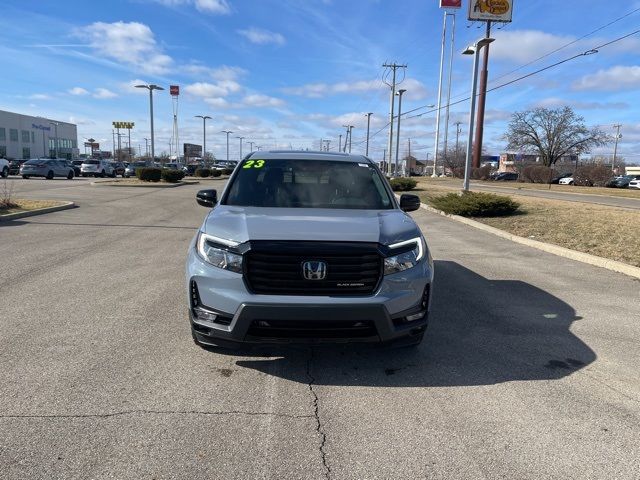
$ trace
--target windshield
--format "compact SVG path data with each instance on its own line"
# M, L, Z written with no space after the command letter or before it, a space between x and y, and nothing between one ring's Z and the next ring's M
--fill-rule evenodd
M48 162L46 160L38 159L32 159L27 161L26 160L25 164L31 164L29 165L38 164L43 164Z
M129 167L145 167L146 165L146 163L144 162L135 162Z
M86 160L84 163L84 164L97 165L100 163L98 160Z
M223 204L239 206L305 208L363 209L374 210L393 208L393 203L381 177L375 168L368 163L361 163L333 161L297 160L269 160L251 159L243 162L234 178Z

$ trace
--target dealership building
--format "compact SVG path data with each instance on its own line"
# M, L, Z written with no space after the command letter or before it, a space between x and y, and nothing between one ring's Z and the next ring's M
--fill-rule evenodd
M79 153L77 142L77 125L47 118L24 115L0 110L0 158L15 159L23 159L47 157L74 159L78 157Z

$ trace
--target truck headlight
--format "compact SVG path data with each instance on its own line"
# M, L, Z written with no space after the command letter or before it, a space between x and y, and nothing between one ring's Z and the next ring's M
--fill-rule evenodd
M413 245L415 247L405 251L396 255L388 257L384 259L384 275L387 275L403 271L413 267L417 265L424 255L424 248L422 239L418 237L410 240L391 245L388 246L392 250Z
M231 271L238 273L242 273L242 265L243 259L242 255L229 251L229 245L224 245L219 242L217 238L211 236L200 232L197 242L197 250L199 255L208 263L216 267Z

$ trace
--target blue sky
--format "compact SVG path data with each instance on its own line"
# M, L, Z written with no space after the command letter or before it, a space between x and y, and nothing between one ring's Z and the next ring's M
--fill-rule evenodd
M388 122L389 90L381 81L384 61L407 63L403 112L436 103L442 18L437 0L174 0L119 0L87 3L76 0L57 2L24 0L0 2L4 20L0 38L0 53L4 61L0 109L76 122L80 141L91 136L109 150L112 120L134 121L133 144L144 144L143 137L149 137L148 98L143 91L132 87L135 83L180 84L179 114L181 141L202 143L202 123L194 115L208 115L214 118L207 123L207 146L219 159L226 156L225 130L232 130L231 157L238 157L239 135L266 148L318 148L321 138L330 139L335 149L344 124L354 124L353 151L363 151L367 112L373 112L371 149L371 157L380 160L387 142L384 127ZM629 161L640 161L640 119L638 115L640 80L640 35L635 36L489 94L487 101L486 150L493 155L504 151L503 133L512 112L533 107L570 105L591 124L613 132L612 124L623 124L620 151ZM640 21L639 11L583 39L579 38L640 7L640 1L569 0L515 0L513 23L493 31L489 81L494 86L637 30ZM457 18L452 95L453 102L466 98L470 89L471 59L459 53L483 34L483 25L466 22L466 0ZM422 158L433 151L435 114L427 107L414 112L423 116L403 120L400 151L404 153L411 137L412 153ZM168 151L172 128L172 103L167 91L155 96L156 152ZM461 121L466 134L468 101L451 108L451 123ZM572 41L571 45L513 73L508 73ZM612 154L613 145L595 153ZM455 127L451 126L450 136L455 142Z

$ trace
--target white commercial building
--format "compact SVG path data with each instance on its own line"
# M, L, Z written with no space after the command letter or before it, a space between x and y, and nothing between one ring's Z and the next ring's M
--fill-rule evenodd
M0 158L15 159L21 159L53 157L72 159L77 158L79 153L77 141L77 126L73 124L41 117L29 116L0 110Z

